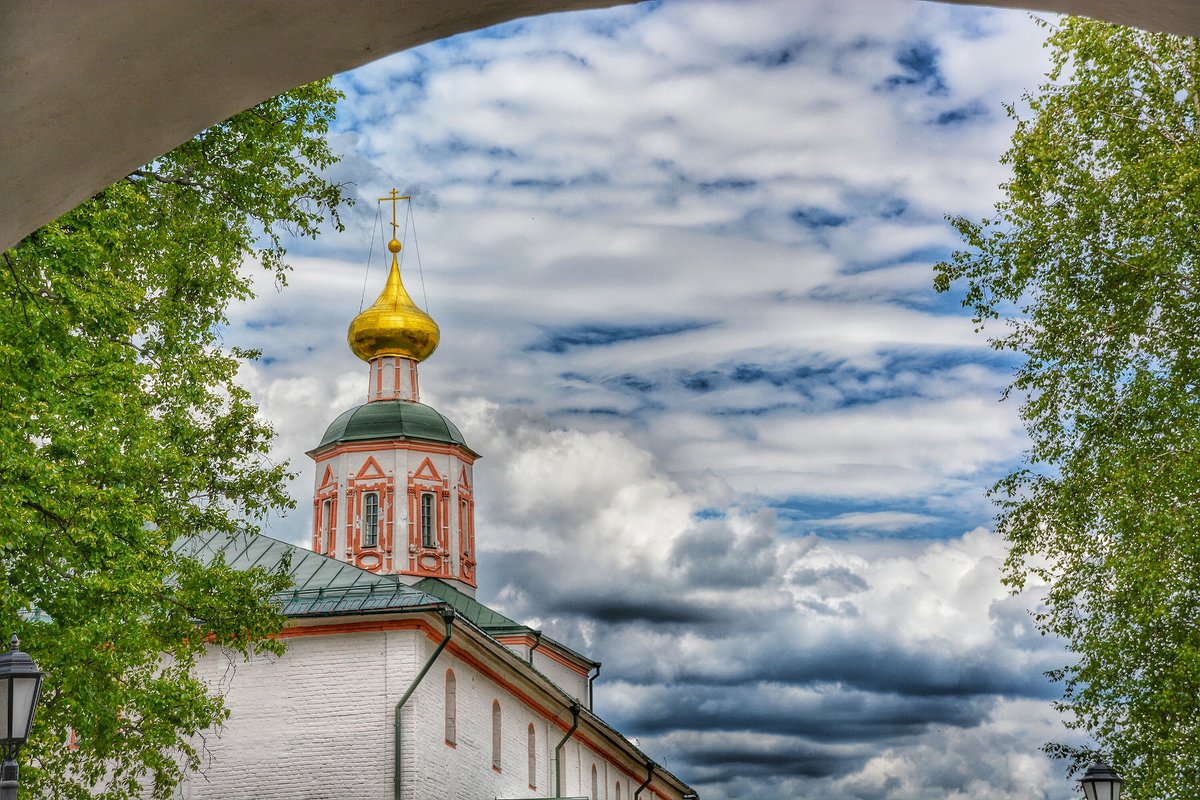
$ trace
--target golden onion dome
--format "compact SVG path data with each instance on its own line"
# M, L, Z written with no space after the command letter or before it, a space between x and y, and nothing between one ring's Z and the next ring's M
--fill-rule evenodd
M400 276L397 254L401 248L400 242L393 238L387 245L392 254L391 269L384 288L377 300L350 323L347 341L353 353L366 362L384 356L398 356L422 361L434 352L439 344L440 334L438 326L430 316L415 305L403 285Z

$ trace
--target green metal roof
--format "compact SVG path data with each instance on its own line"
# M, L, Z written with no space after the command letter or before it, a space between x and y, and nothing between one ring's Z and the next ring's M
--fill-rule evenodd
M404 584L395 574L378 575L343 562L263 535L210 533L206 535L180 538L173 545L173 550L208 564L221 555L228 566L242 570L258 566L269 572L275 571L288 559L292 588L273 596L288 617L331 616L450 606L460 615L489 636L531 633L592 667L600 664L533 629L509 618L436 578L425 578L413 585Z
M486 606L437 578L425 578L414 584L415 588L450 604L455 611L491 635L508 633L533 632L533 629L519 623Z
M436 442L461 446L476 455L467 445L461 433L453 423L432 407L416 402L396 400L383 400L363 404L350 409L340 415L330 424L315 451L337 442L380 440L402 438Z
M269 572L278 569L285 559L290 559L289 571L293 582L293 588L273 596L285 615L293 617L351 614L444 605L441 599L404 584L394 575L377 575L329 557L262 535L236 534L231 536L216 533L203 536L183 537L175 542L173 549L208 564L222 554L226 564L235 569L247 569L258 566Z
M576 658L582 663L596 667L601 664L546 636L542 636L541 632L513 620L488 607L458 590L449 584L437 578L425 578L415 583L414 588L448 603L461 615L493 637L509 634L529 633L537 635L541 641L550 643L556 648Z

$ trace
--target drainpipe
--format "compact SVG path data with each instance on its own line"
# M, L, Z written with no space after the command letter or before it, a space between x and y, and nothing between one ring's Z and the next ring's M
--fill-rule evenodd
M601 664L597 663L596 665L594 674L589 675L588 680L588 692L589 710L594 713L594 701L593 686L594 682L600 673Z
M528 655L528 663L533 664L533 653L540 644L542 637L542 631L536 630L532 632L534 639L534 644L530 647Z
M573 718L573 722L571 727L563 738L555 748L555 797L560 799L563 795L561 786L562 780L561 755L561 751L563 747L577 729L580 721L580 713L581 707L579 703L575 701L571 708Z
M647 765L647 779L638 787L633 796L633 800L638 800L638 799L645 788L651 783L654 773L654 763L650 761Z
M432 666L450 640L452 633L452 626L455 615L454 609L446 605L441 611L445 626L445 635L403 695L395 706L394 765L394 800L401 800L401 774L402 758L401 735L401 716L403 707Z

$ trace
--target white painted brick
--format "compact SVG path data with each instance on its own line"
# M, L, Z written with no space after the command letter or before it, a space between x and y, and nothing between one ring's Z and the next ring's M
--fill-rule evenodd
M586 707L590 707L590 699L588 695L588 682L586 676L582 676L566 667L534 648L533 661L533 666L549 678L562 689L578 700Z
M190 800L268 800L374 798L392 797L394 706L436 646L422 631L392 631L303 636L289 639L287 652L281 657L258 656L249 663L235 662L214 647L198 667L199 675L223 691L233 716L220 730L203 736L204 772L190 779L183 793ZM402 724L403 800L480 800L484 798L549 797L554 793L553 749L564 733L507 690L447 651L442 654L405 706ZM637 784L575 739L564 746L564 795L590 795L590 767L596 763L600 778L598 800L615 800L613 782L623 780L622 800L630 800ZM457 681L457 743L449 747L444 738L444 689L446 669L453 668ZM492 770L492 700L499 700L502 713L501 770ZM528 788L527 731L534 724L537 747L537 787ZM559 718L569 724L569 711Z

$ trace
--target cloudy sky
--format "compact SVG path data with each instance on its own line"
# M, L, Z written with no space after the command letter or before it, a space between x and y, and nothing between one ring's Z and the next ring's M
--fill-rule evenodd
M265 350L243 376L280 432L277 456L294 462L298 510L267 532L306 543L311 510L310 449L336 414L365 399L367 369L345 347L346 324L380 290L385 272L375 199L394 186L415 196L403 270L410 290L442 326L442 347L422 368L423 399L454 419L483 459L476 467L480 598L603 661L596 710L710 800L726 798L1068 798L1074 787L1036 748L1048 739L1069 740L1048 704L1056 693L1041 674L1065 658L1060 646L1037 635L1027 613L1036 596L1009 597L997 579L1004 548L993 533L986 487L1018 460L1024 441L1014 404L997 401L1013 363L990 350L954 297L933 293L931 266L956 244L944 214L985 215L1005 174L996 163L1012 131L1002 106L1036 85L1046 66L1040 31L1025 14L911 2L726 2L665 2L526 20L424 46L338 77L343 92L334 144L344 158L333 174L361 198L344 233L292 246L294 277L282 293L265 281L260 299L236 310L226 341Z

